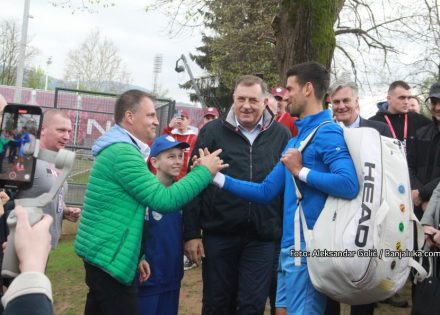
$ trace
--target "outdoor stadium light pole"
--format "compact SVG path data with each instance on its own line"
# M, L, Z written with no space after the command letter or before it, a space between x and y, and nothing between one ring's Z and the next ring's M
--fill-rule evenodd
M24 66L26 46L27 41L28 21L30 17L29 14L30 4L30 0L25 0L25 4L23 13L23 17L21 35L20 47L17 66L16 79L14 98L14 103L20 103L21 99L23 79Z
M46 63L47 65L46 70L45 85L45 90L47 90L48 84L48 75L49 67L52 63L52 57L50 56L47 61Z
M206 107L206 106L205 102L198 85L187 62L186 56L182 54L180 58L176 61L175 71L179 73L184 71L186 68L187 73L189 74L192 85L199 99L202 106L202 107ZM185 67L180 66L179 63L181 59Z

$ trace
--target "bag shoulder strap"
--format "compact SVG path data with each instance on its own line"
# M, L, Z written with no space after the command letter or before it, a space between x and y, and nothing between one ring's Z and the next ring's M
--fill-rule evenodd
M305 216L303 211L301 202L302 198L302 195L299 189L299 184L295 181L297 180L292 174L292 178L294 185L297 198L297 207L294 218L294 248L296 252L300 252L300 231L301 227L300 220L302 221L304 240L305 239L306 245L310 238L311 233L308 228L306 222ZM325 121L318 125L301 143L298 149L299 152L303 152L312 140L320 127L331 122L332 121ZM294 262L295 266L301 266L301 258L297 255L295 255Z
M327 124L331 122L332 121L325 121L320 124L310 132L310 134L303 140L298 148L298 151L302 153L312 141L315 135L322 126ZM294 181L295 190L298 202L302 200L302 195L299 189L299 186L297 182L295 177L292 174L293 183Z

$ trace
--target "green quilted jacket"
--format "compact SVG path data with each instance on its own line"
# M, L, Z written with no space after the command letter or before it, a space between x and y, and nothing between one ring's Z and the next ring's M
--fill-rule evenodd
M137 147L129 142L115 142L102 149L97 156L91 172L85 195L84 205L75 244L76 253L87 262L100 268L107 272L121 283L127 285L131 285L136 272L139 256L142 230L146 206L154 208L158 212L166 213L179 209L203 190L211 182L211 175L208 169L203 166L196 167L186 176L174 184L168 187L163 186L154 175L149 171L143 158Z

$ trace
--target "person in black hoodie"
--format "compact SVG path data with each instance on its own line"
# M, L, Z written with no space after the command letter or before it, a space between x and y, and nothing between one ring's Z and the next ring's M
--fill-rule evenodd
M407 157L413 153L416 134L418 129L426 125L430 124L430 120L421 114L409 111L409 102L411 97L412 97L409 85L403 81L395 81L389 85L387 99L388 107L382 103L378 112L369 119L386 123L388 126L393 138L400 140L404 147L407 155ZM395 307L407 307L408 303L397 292L394 296L384 301Z
M394 139L399 139L405 147L408 155L412 148L416 132L419 128L430 123L430 120L424 116L413 112L409 112L409 101L412 96L411 94L410 87L405 81L395 81L389 86L387 98L388 107L385 111L383 104L375 115L368 119L383 122L387 124Z
M184 226L185 252L191 261L197 261L202 255L203 297L202 314L263 314L270 287L273 264L276 257L276 242L280 242L282 230L282 206L281 197L264 206L245 201L212 185L183 208ZM268 175L280 158L283 150L290 138L290 133L286 127L274 121L273 116L266 108L264 104L267 87L263 80L255 76L248 75L240 78L237 82L233 96L234 102L225 119L219 119L209 122L200 131L193 153L197 153L199 148L207 148L211 151L222 147L221 159L230 166L224 173L239 179L256 182L260 182Z
M408 165L409 167L413 202L415 206L414 210L416 215L420 220L431 196L433 191L440 181L440 133L439 129L440 125L440 81L431 85L428 98L425 100L430 102L429 108L432 114L432 122L417 131L414 143L414 148L408 156Z

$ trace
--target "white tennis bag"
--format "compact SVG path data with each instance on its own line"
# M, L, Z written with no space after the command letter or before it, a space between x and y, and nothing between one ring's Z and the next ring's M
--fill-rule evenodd
M419 263L413 259L413 222L417 223L420 249L423 243L423 234L421 226L413 212L409 175L405 155L398 141L390 138L380 136L377 130L370 128L343 128L345 140L356 169L360 188L358 196L353 201L329 196L313 230L308 230L306 220L300 203L295 215L295 231L299 231L301 219L308 254L307 263L311 281L316 289L337 301L353 305L370 303L386 299L402 288L406 281L411 267L415 267L423 277L426 273ZM312 138L318 127L302 144L299 150L303 149ZM295 250L299 250L299 237L295 236ZM295 265L300 264L300 259L295 257ZM297 190L297 195L301 193Z

